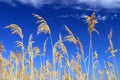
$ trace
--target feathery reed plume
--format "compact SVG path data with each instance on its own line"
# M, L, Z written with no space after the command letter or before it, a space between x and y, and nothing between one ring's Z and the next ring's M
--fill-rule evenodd
M112 55L112 57L114 57L116 52L118 51L116 50L115 50L113 45L112 38L112 32L113 32L111 28L110 31L110 32L108 36L109 42L109 46L107 50L108 53L109 51Z
M84 18L86 18L86 20L88 24L88 30L90 35L92 35L93 30L94 31L97 32L98 35L100 33L94 28L96 23L98 23L97 19L96 21L95 19L96 15L95 17L95 12L90 16L85 15Z
M50 34L50 30L48 25L44 18L36 14L34 14L32 15L38 19L37 23L41 23L40 24L38 27L37 33L38 35L43 32L46 34L46 33Z
M77 44L77 42L76 38L72 35L69 35L65 37L64 39L65 41L74 42L72 43Z
M33 50L35 54L35 57L38 56L40 52L40 48L38 47L34 47Z
M46 23L47 25L47 23L44 19L44 18L37 14L32 14L34 17L38 19L37 23Z
M95 51L93 56L94 56L95 59L99 58L98 57L98 55L96 51Z
M73 34L69 28L67 28L69 27L65 25L65 29L70 35L74 35Z
M65 25L65 30L70 34L63 39L66 41L68 41L74 43L76 45L77 44L77 40L69 28Z
M20 47L22 50L24 47L24 46L22 41L16 41L17 47Z
M10 28L12 32L12 34L18 34L22 40L23 38L22 30L18 25L14 24L10 24L12 25L9 25L3 28Z
M50 34L50 30L48 25L44 23L41 23L38 27L37 35L38 33L38 35L43 32L46 34L46 33Z

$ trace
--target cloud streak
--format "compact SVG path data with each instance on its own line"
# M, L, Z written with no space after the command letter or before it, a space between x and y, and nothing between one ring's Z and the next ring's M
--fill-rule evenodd
M16 4L17 6L17 2L28 5L28 4L31 5L36 8L39 8L47 4L50 5L59 5L59 7L70 7L76 9L90 8L93 9L93 8L98 9L103 9L101 8L110 9L120 9L120 5L118 4L120 4L120 0L70 0L72 1L68 0L0 0L0 2L5 2L11 4Z
M98 15L97 18L97 20L101 21L105 21L108 17L107 15L105 16Z

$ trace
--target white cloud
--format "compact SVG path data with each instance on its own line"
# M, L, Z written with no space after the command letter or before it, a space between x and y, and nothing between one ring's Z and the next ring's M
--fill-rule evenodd
M58 16L56 17L60 18L71 18L80 19L81 17L81 15L77 14L67 14Z
M112 20L116 18L117 18L117 16L119 15L115 14L112 16L111 17Z
M40 7L45 5L46 4L57 4L62 7L71 7L77 9L82 9L83 5L85 5L90 8L94 8L98 9L105 8L107 9L120 8L120 0L0 0L2 2L11 3L9 4L13 3L16 3L16 1L24 4L29 4L33 6L34 7Z
M98 15L97 18L97 19L101 21L105 21L108 17L107 15L103 16L102 15Z
M54 0L15 0L17 1L24 4L29 4L33 6L34 7L40 7L46 4L53 4L54 2Z
M15 6L14 2L12 1L14 0L0 0L0 2L4 2L12 5L13 6Z
M57 18L68 18L81 19L85 19L84 16L88 14L83 13L81 14L68 14L57 16ZM114 13L116 14L110 15L106 15L98 14L96 17L97 20L100 21L106 21L107 19L111 19L112 20L117 18L118 16L118 14Z
M80 0L77 2L82 3L89 5L90 7L99 8L105 8L109 9L116 8L120 8L120 0Z

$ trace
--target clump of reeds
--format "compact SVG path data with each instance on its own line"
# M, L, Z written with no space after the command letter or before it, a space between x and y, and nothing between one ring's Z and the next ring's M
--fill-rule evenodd
M98 33L98 32L95 28L95 24L98 23L98 22L95 16L95 12L90 16L85 15L84 17L86 20L88 24L88 29L90 36L89 52L88 56L85 56L86 53L84 53L84 46L80 40L80 38L74 35L72 31L70 30L68 26L64 25L65 27L65 29L68 33L68 35L64 37L63 37L61 33L60 32L58 41L53 44L51 31L49 26L46 20L42 17L37 14L33 14L34 17L38 19L37 22L39 25L37 29L37 35L39 35L41 33L49 34L50 40L52 48L51 49L53 57L51 58L54 59L50 61L50 59L46 59L47 51L47 42L49 39L48 37L44 42L43 49L42 51L38 46L32 45L36 42L32 40L34 39L33 34L30 34L27 47L24 44L24 39L23 41L24 35L23 37L22 29L16 24L12 24L5 27L6 28L8 28L12 30L12 34L18 34L21 40L19 40L15 41L16 45L16 49L13 51L9 50L10 52L10 54L8 58L4 58L2 54L5 49L1 41L0 44L0 80L119 80L119 73L116 58L116 52L118 52L118 50L114 48L114 46L112 40L113 32L111 28L110 32L108 36L109 44L107 51L107 52L111 53L111 56L107 58L109 59L112 58L113 62L105 61L104 66L102 66L106 69L102 69L100 66L99 57L99 52L93 50L92 43L92 32L95 31ZM73 43L76 49L76 50L73 55L71 53L70 55L69 49L65 43L70 44L66 42L70 42ZM35 57L38 57L39 55L40 59L36 64L39 63L40 63L40 65L39 69L36 69L34 65L35 64L34 62ZM87 62L88 60L88 64Z

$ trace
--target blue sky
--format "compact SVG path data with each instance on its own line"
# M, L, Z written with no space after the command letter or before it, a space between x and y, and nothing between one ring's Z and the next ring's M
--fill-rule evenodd
M42 49L44 40L49 36L46 34L41 34L37 36L37 26L40 24L36 24L36 20L32 15L32 13L35 13L40 15L45 18L49 25L52 33L53 40L54 44L58 39L59 32L61 32L61 33L63 37L67 35L67 33L64 29L64 24L67 25L74 34L76 36L78 36L83 44L84 49L85 51L85 55L88 55L89 41L89 36L88 32L87 25L84 21L85 19L82 17L85 15L90 15L95 11L96 11L96 15L99 22L96 26L95 28L99 31L100 35L97 35L94 31L93 34L93 49L97 51L99 55L99 59L103 66L103 59L108 60L107 57L110 56L110 53L105 53L109 44L107 37L108 34L111 27L113 30L113 42L116 49L120 49L120 25L119 27L120 21L120 4L120 0L72 0L71 1L67 0L57 0L59 1L53 0L48 1L46 0L20 0L0 0L0 41L2 41L4 45L7 52L4 52L4 57L7 57L9 53L9 50L14 50L15 42L13 41L19 40L19 37L16 35L11 36L11 32L8 30L2 28L13 23L18 24L22 29L24 36L24 43L27 47L27 42L30 34L33 33L33 39L35 42L34 46L35 45L36 45L40 47L40 49ZM73 44L69 43L66 43L69 53L74 55L75 50L75 46ZM51 59L51 48L49 39L48 38L47 47L47 58ZM117 52L116 54L118 62L119 64L120 62L119 60L120 56L119 52ZM35 62L36 61L40 58L36 58ZM34 64L37 65L39 64Z

